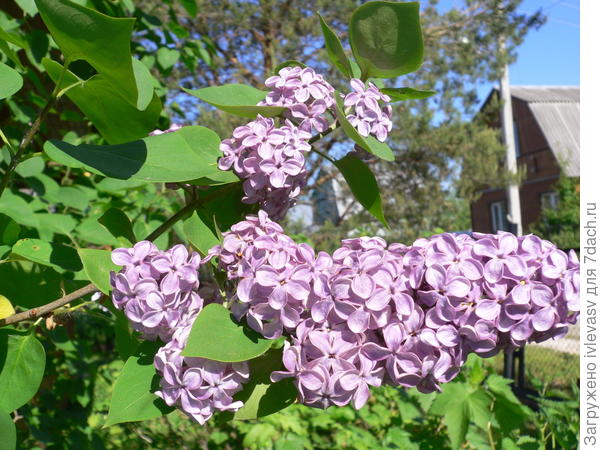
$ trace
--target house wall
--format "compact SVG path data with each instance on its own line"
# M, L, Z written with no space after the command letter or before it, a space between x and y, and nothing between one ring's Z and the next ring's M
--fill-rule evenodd
M560 170L556 160L542 132L526 102L512 98L513 117L517 125L519 142L520 146L520 155L517 160L519 167L526 166L526 176L520 188L521 212L524 232L528 231L529 225L537 220L541 211L541 194L552 190L552 186L558 179ZM506 193L504 189L490 189L482 191L481 197L475 202L471 204L472 231L487 232L492 232L490 205L494 202L502 200L506 201ZM499 123L492 126L500 127Z

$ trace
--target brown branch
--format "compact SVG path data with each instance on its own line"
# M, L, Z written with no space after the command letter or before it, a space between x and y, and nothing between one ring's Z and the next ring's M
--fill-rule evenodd
M48 304L12 315L4 319L0 319L0 327L26 320L31 320L46 315L59 308L71 302L99 290L93 283L91 283L83 287ZM206 196L190 203L185 206L146 237L145 240L153 241L166 231L178 221L198 207L221 196L237 187L237 183L230 183L229 185Z
M50 313L55 310L79 298L97 291L95 284L89 284L61 298L42 306L21 312L0 320L0 327L26 320L32 320Z

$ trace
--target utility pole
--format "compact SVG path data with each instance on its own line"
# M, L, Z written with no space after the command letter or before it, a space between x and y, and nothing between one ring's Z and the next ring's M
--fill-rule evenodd
M512 110L512 99L510 91L509 76L509 67L508 62L506 62L500 82L500 97L502 105L501 117L502 133L503 142L506 149L506 170L512 175L516 175L517 171L517 160L514 130L514 122ZM524 389L525 363L525 347L517 350L505 350L504 355L504 377L514 380L517 378L517 389ZM507 187L507 196L508 220L511 232L519 236L523 234L521 215L519 185L512 180ZM519 368L518 377L515 377L515 360L518 361ZM500 44L502 49L505 53L505 39L502 35Z
M517 171L517 160L514 131L514 127L509 80L509 70L508 63L506 63L500 83L500 99L502 103L501 119L503 143L506 149L506 169L511 174L516 175ZM512 182L507 186L507 196L508 220L514 229L510 231L519 236L523 233L521 217L521 213L519 187L518 183ZM504 50L506 46L502 37L501 48Z

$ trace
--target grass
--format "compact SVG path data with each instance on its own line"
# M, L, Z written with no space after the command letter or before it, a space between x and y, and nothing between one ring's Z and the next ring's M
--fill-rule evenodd
M556 389L566 389L570 390L572 382L576 382L580 376L580 370L579 355L556 351L548 348L530 345L526 347L525 358L526 380L532 377L538 379ZM502 374L504 357L502 353L492 358L491 362L498 372Z

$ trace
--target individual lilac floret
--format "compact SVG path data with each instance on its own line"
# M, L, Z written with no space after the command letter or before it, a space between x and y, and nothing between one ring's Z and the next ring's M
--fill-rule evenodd
M284 126L276 128L273 119L258 116L256 120L235 129L232 138L224 140L220 146L223 156L217 164L221 170L233 169L236 174L244 180L243 186L245 194L243 201L250 204L257 203L274 218L281 218L294 202L302 187L306 184L307 174L304 154L310 150L309 140L312 135L287 121Z
M160 390L154 393L163 399L167 405L179 408L202 425L212 416L214 411L236 411L243 406L242 401L233 401L233 395L241 390L243 384L249 380L248 366L247 362L231 363L225 363L199 358L183 357L181 353L187 342L193 320L189 324L178 328L169 342L158 351L154 359L154 365L161 376Z
M288 108L285 113L287 118L299 124L299 128L304 131L321 133L328 128L333 117L331 114L327 115L327 111L331 109L334 103L333 95L334 91L333 87L311 68L295 66L282 68L278 74L267 79L264 84L271 89L267 96L259 105L270 106L284 106Z
M380 101L387 103L391 101L390 97L382 93L373 83L369 82L367 87L360 79L352 79L350 83L353 90L354 91L344 96L344 108L352 108L351 112L347 116L349 121L359 134L365 137L372 135L376 137L379 141L384 142L392 128L391 113L391 105L386 105L382 108L379 104Z
M156 129L149 133L149 136L154 136L177 131L182 128L183 128L183 126L178 124L171 124L169 128L165 130Z
M124 267L119 273L111 272L112 299L116 308L123 310L134 329L142 334L142 338L153 341L158 337L165 342L169 340L175 329L185 323L202 309L204 301L196 292L199 287L198 270L201 262L198 254L194 252L190 255L184 245L177 245L166 251L161 251L149 241L142 241L135 244L133 248L117 248L112 253L112 262Z

